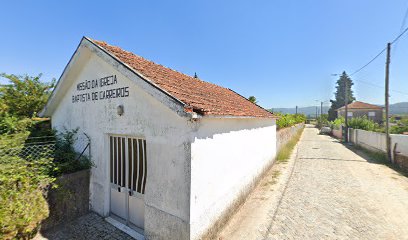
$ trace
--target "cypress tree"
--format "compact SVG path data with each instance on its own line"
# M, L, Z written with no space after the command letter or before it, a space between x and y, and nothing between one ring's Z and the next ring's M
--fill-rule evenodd
M331 104L331 108L330 108L328 113L329 115L329 120L331 121L337 118L337 114L336 110L341 107L344 106L345 100L345 94L346 80L347 82L347 87L348 95L347 104L348 104L352 103L355 99L354 94L353 96L352 86L354 85L351 79L344 70L340 77L337 81L335 96L335 100L330 100Z

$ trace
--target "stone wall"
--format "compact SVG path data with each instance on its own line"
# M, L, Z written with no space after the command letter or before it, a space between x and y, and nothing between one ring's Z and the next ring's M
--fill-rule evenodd
M295 134L302 128L304 128L304 124L302 123L291 127L280 129L277 131L276 138L276 146L277 152L289 141L290 141Z
M41 227L42 230L46 230L67 221L75 219L89 212L89 194L90 174L90 170L83 170L81 171L64 175L56 179L57 188L53 188L49 190L47 198L50 211L49 217L42 222Z

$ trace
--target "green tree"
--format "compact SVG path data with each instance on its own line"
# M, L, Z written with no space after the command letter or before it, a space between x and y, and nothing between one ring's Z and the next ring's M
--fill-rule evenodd
M249 101L255 104L257 103L257 100L255 96L250 96L248 99Z
M0 76L1 77L8 79L10 83L5 85L0 86L0 108L7 110L7 114L21 118L22 117L32 117L36 113L40 111L45 105L52 90L55 84L55 78L50 82L44 82L40 81L42 74L34 77L26 75L22 76L18 76L13 74L8 74L2 73Z
M352 86L354 85L351 79L344 70L340 77L337 81L337 83L335 95L335 100L330 100L331 104L331 106L328 113L329 120L332 121L337 118L337 115L336 110L341 107L344 106L345 101L345 97L346 83L347 81L347 89L348 97L347 104L352 103L355 99L354 94L353 96Z

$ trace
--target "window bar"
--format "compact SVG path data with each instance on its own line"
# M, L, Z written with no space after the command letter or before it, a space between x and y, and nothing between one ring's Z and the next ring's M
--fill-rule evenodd
M112 153L113 159L114 170L113 173L113 183L116 184L117 184L117 170L116 153L116 139L117 138L113 137L113 155Z
M134 150L134 139L131 139L132 145L132 151L131 149L132 155L132 162L131 177L131 190L134 191L134 182L133 184L134 180L133 182L134 178L134 155L135 157Z
M145 150L145 140L140 141L142 142L142 154L143 168L141 182L142 180L141 187L141 193L144 194L144 189L145 179L145 175L146 165L145 167L146 162L145 159L146 161Z
M122 187L126 187L126 150L125 146L126 142L125 143L125 138L122 138Z
M113 166L114 168L113 163L113 140L111 135L110 138L110 144L109 142L110 148L110 182L113 183Z
M137 162L136 177L136 185L135 187L137 192L139 192L138 188L139 184L139 176L140 160L140 146L139 141L140 140L136 139L137 145Z
M118 185L121 186L122 184L121 185L122 179L122 168L123 168L122 164L122 160L121 156L122 158L121 149L122 149L121 144L121 137L118 137L118 163L119 167L118 170L119 168L118 181Z
M119 185L119 167L118 152L118 139L119 138L115 137L116 141L115 140L116 146L115 146L116 162L116 167L117 165L116 170L117 170L116 173L116 184Z

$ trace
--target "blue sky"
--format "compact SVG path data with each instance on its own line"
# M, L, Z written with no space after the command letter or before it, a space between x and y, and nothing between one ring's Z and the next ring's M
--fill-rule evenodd
M230 88L245 96L254 95L265 108L315 105L317 99L325 101L333 97L336 78L330 75L345 70L350 73L365 64L401 32L401 27L408 4L408 0L379 1L367 0L309 0L289 1L285 0L245 1L229 1L40 1L9 1L1 3L0 72L35 75L43 72L43 80L47 81L54 77L58 78L83 35L116 45L156 62L190 75L196 72L201 79ZM363 81L384 86L385 54L364 70L353 76L355 83L354 90L358 100L374 103L383 103L384 89L357 81ZM391 102L408 101L408 33L393 48L392 55L390 88L407 93L391 92ZM5 79L0 79L0 83L5 83Z

